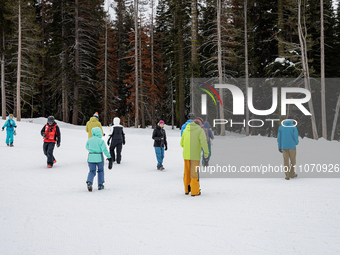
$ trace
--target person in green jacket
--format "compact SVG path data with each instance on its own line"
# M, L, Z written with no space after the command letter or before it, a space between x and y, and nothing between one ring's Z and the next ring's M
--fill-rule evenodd
M97 127L99 127L100 128L102 132L102 136L106 136L105 135L103 131L101 123L99 121L99 116L97 111L90 119L87 123L86 126L86 131L88 134L88 138L91 138L92 136L92 131L91 133L92 128Z
M86 183L87 183L87 187L90 192L92 192L92 188L93 180L96 175L96 168L98 173L98 190L104 189L104 161L103 152L109 160L109 169L112 169L112 159L110 154L106 146L105 142L102 138L102 132L99 127L95 127L91 131L92 133L92 137L88 139L86 145L86 149L89 151L88 158L89 171Z
M186 196L191 192L191 196L196 196L201 194L199 183L199 177L198 170L200 165L201 153L202 148L206 159L209 155L209 151L205 133L202 127L203 124L201 120L195 118L194 122L188 124L184 131L182 135L180 144L183 149L184 167L184 175L183 179L185 191Z

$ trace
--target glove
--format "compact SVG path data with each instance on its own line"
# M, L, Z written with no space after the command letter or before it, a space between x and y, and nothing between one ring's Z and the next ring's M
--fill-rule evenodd
M105 136L105 133L102 135Z
M17 128L17 126L14 126L14 128Z
M57 148L61 147L60 146L60 142L57 143Z
M44 133L41 135L45 138L46 137L46 133Z
M279 148L279 152L283 153L282 149Z
M168 146L165 146L165 150L166 152L168 148L166 147Z
M113 159L111 158L106 160L110 161L109 162L108 169L111 170L112 168L113 163Z
M107 144L109 147L110 145L110 141L108 139Z
M2 127L2 131L4 131L4 127Z
M125 140L123 140L123 145L125 145Z

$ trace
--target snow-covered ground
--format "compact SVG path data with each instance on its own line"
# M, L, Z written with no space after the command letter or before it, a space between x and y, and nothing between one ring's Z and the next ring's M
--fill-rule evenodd
M202 193L198 198L184 195L182 150L180 146L180 132L167 127L168 149L165 153L164 171L157 171L155 154L151 137L152 129L125 128L126 142L122 152L122 163L114 166L110 172L105 165L105 189L98 192L96 180L93 193L88 192L85 181L88 173L86 144L87 136L84 126L75 126L58 121L62 135L61 146L54 151L57 162L51 170L46 167L46 159L42 151L41 129L46 122L46 118L19 121L13 149L5 145L5 131L0 133L0 254L8 255L29 254L40 255L59 254L205 254L269 254L340 254L340 178L307 178L305 173L300 173L298 178L286 181L283 174L278 178L200 178ZM250 137L229 134L223 138L216 138L215 143L220 139L229 146L225 156L234 166L260 164L262 159L269 159L267 163L282 164L282 155L277 150L276 138ZM340 143L302 139L299 145L297 157L298 164L339 164ZM104 127L104 132L109 135L111 127ZM0 120L1 127L4 121Z

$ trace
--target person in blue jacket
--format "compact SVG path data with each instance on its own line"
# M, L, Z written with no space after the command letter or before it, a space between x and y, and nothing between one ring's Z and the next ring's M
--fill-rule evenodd
M14 118L13 114L10 114L8 118L4 124L2 128L2 130L3 132L5 127L6 129L6 134L7 132L6 141L7 146L13 147L14 135L15 130L13 129L17 127L15 122L13 118Z
M105 142L102 138L102 131L99 127L95 127L91 129L92 137L88 139L86 144L86 148L89 152L88 157L88 161L89 171L86 183L87 183L87 187L89 192L93 192L92 191L93 180L96 175L96 169L98 173L98 190L104 189L104 161L103 152L109 160L109 169L113 168L112 167L112 159L110 154L106 146Z
M189 113L187 122L186 123L182 125L181 130L181 137L182 135L182 134L185 129L187 125L188 124L193 122L196 118L194 113Z
M297 146L299 142L298 135L299 137L298 131L292 120L294 118L293 116L289 116L287 120L284 121L282 126L279 127L277 139L278 144L278 148L281 153L283 153L284 165L286 177L284 178L287 180L299 176L295 173L296 161L296 144Z

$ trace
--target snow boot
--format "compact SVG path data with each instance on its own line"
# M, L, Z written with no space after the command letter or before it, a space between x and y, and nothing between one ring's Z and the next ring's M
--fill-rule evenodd
M8 146L11 144L7 143L7 147Z
M87 187L89 192L92 192L92 183L91 182L87 182Z
M110 171L112 169L113 161L110 160L109 163L108 167Z
M188 186L188 193L185 193L185 195L187 195L191 192L191 188L189 184Z
M47 168L52 168L52 165L47 165Z
M290 177L290 178L294 178L298 176L299 175L295 174Z
M55 158L53 162L55 164L57 162Z
M14 147L13 142L10 144L10 147Z
M104 185L103 184L99 184L98 186L98 190L100 190L104 189Z
M200 194L194 195L190 195L193 197L202 195L201 194L201 189L199 193Z

